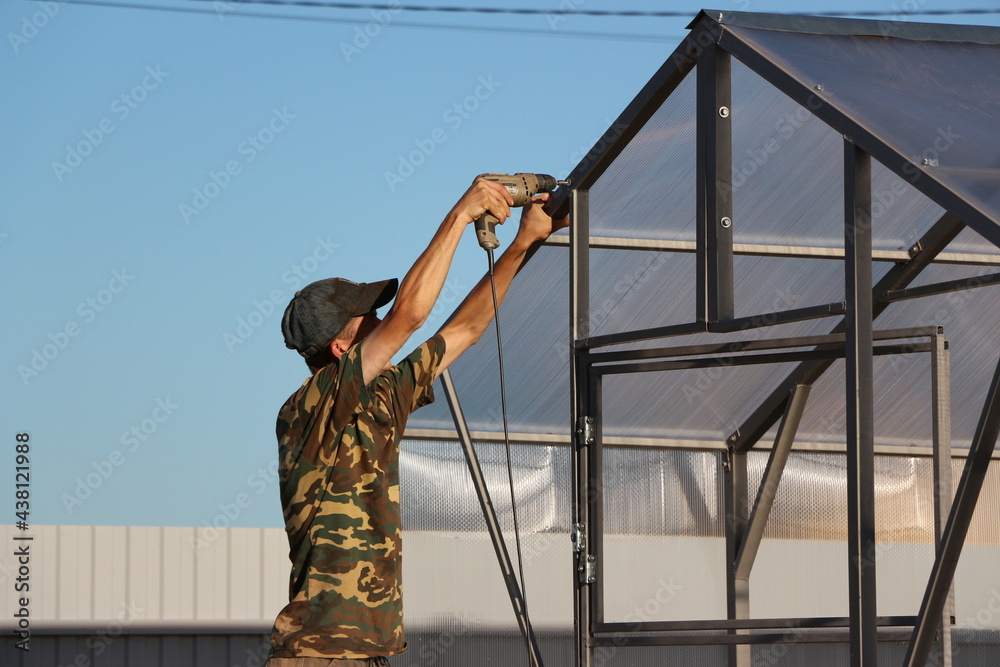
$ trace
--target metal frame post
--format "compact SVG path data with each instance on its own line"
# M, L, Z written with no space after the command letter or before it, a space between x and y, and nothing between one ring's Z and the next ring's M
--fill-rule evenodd
M935 509L935 539L936 555L940 554L944 529L952 503L953 487L951 460L952 441L951 436L950 356L948 347L941 328L932 338L933 344L931 355L932 397L933 412L932 419L934 505ZM954 613L954 585L952 584L942 613L939 640L937 644L937 666L942 667L952 667L952 635L951 618Z
M851 667L875 667L877 663L876 558L874 495L873 356L872 313L871 202L871 157L846 138L844 148L845 241L846 353L846 432L847 454L850 644Z
M578 349L577 342L590 336L589 293L589 190L574 190L571 195L571 217L573 224L570 228L570 320L571 424L582 427L588 415L590 405L588 367L585 361L585 350ZM590 641L592 623L590 610L589 585L583 575L587 564L588 548L586 528L589 524L588 498L590 494L587 434L584 429L576 428L571 455L572 479L572 495L571 502L574 536L579 536L574 546L573 580L574 600L574 664L583 667L590 667L594 661Z
M697 148L696 191L697 213L697 320L701 322L715 322L732 319L734 314L733 273L731 106L730 55L713 44L701 50L696 68L697 84L697 119L696 140Z
M749 594L748 579L738 579L736 572L736 563L740 548L745 538L748 520L748 483L747 454L734 451L730 447L723 462L725 521L726 555L727 619L732 620L749 618ZM751 646L744 644L728 646L728 659L730 667L751 667ZM728 634L746 634L735 629L730 629Z

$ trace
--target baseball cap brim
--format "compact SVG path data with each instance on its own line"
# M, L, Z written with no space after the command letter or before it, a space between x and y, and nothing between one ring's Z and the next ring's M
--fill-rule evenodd
M362 315L388 304L394 297L398 289L398 279L393 278L387 280L365 284L359 297L358 307L353 316Z

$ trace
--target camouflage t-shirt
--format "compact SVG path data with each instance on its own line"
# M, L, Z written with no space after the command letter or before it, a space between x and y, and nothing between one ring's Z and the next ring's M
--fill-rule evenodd
M402 622L398 449L408 416L414 410L433 401L433 379L446 347L443 339L437 335L366 386L362 383L361 346L356 344L337 361L314 374L283 405L277 420L280 490L292 565L288 603L277 616L271 635L272 657L358 658L391 655L406 650Z

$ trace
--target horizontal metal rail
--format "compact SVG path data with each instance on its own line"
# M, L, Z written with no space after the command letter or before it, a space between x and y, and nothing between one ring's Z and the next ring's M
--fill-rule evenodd
M736 366L783 363L819 359L843 357L843 350L833 349L815 349L811 350L758 354L737 356L731 355L709 358L689 359L665 361L650 361L641 363L595 366L594 373L601 375L652 372L701 368L721 365ZM873 347L873 354L878 356L930 352L933 346L930 342L897 345L882 345Z
M976 276L938 283L924 285L897 290L889 291L879 296L879 300L886 302L892 302L965 290L983 286L992 285L1000 283L1000 273L981 276Z
M602 438L604 447L617 448L645 448L708 452L728 452L727 444L721 439L695 438L639 437L606 435ZM570 436L550 433L510 433L511 445L516 446L567 446L571 444ZM900 444L876 444L876 454L887 456L931 457L933 453L932 445L913 445L909 439L900 439ZM454 432L444 429L408 428L403 439L413 442L433 441L438 442L459 442ZM843 454L846 450L845 443L819 442L810 442L798 440L793 447L793 451L834 454ZM503 432L482 431L470 431L474 442L503 443ZM957 449L951 458L965 461L967 450ZM993 458L1000 460L1000 451L994 453Z
M595 364L617 361L688 356L722 354L826 345L844 347L845 343L845 334L824 334L822 335L794 337L778 339L765 339L662 348L607 352L588 353L584 358L587 363ZM940 327L931 326L877 331L873 332L873 340L892 340L929 337L941 332Z
M766 257L844 260L844 248L814 246L803 246L775 244L733 243L733 255ZM590 249L602 249L696 253L696 241L661 240L617 237L590 236ZM942 252L930 263L941 264L983 266L1000 266L1000 254L976 253ZM873 261L894 263L909 261L913 255L907 250L876 250L872 254ZM543 244L548 246L565 247L569 245L568 235L553 235Z
M644 632L702 631L738 629L752 630L756 629L833 628L849 627L849 617L812 617L808 618L733 619L674 621L617 622L598 624L593 631L595 635L606 633L626 634ZM886 616L877 618L879 626L894 627L913 627L917 621L917 616Z
M849 639L849 631L839 630L803 629L799 628L780 632L753 634L721 634L717 633L629 636L620 635L594 637L590 642L593 647L634 647L700 645L728 645L793 643L797 644L812 643L835 644L846 643ZM904 629L881 628L877 633L878 642L906 642L909 638L909 632Z

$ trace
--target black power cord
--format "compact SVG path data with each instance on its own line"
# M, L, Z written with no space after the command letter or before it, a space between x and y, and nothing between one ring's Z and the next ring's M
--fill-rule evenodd
M490 279L494 310L494 320L497 342L499 370L501 407L504 435L508 478L515 537L515 545L517 557L523 609L526 620L528 616L527 597L518 516L516 506L515 492L512 468L512 459L505 391L505 379L502 348L502 343L499 319L499 308L495 285L494 268L494 256L493 249L487 249ZM535 667L534 657L529 643L528 648L529 662Z

